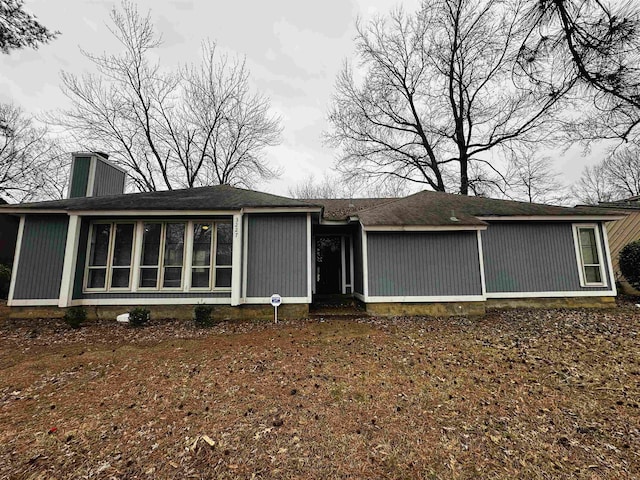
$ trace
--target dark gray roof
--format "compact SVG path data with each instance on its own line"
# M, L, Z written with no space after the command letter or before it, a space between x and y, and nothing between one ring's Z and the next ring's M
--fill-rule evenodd
M607 202L599 202L598 207L603 208L610 208L636 210L640 210L640 196L636 196L628 198L615 201Z
M356 214L364 225L386 225L390 226L409 225L447 226L452 225L483 225L487 223L475 217L495 217L584 216L617 216L609 210L580 207L572 208L469 196L429 191L423 191L415 194L363 210Z
M174 210L178 211L195 210L238 210L242 208L272 208L321 207L307 202L255 191L237 188L226 185L166 191L124 194L95 197L83 197L51 201L7 205L0 208L13 208L45 210L70 210L85 211L94 210L98 211L113 210L123 211L134 210Z
M323 218L326 220L340 221L347 220L351 216L362 210L397 200L397 198L359 198L355 199L308 199L304 201L323 206Z

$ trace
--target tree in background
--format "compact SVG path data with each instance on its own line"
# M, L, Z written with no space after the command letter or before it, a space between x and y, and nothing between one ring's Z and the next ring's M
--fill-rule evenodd
M625 199L631 197L640 196L640 146L636 144L622 146L596 165L585 167L580 178L573 187L575 197L581 202L586 204L595 205L600 202L607 202Z
M57 31L53 32L48 29L37 21L36 17L24 11L23 7L25 3L21 0L0 0L0 51L5 54L9 54L10 50L19 49L26 47L37 49L39 44L46 43L56 38L61 33Z
M173 71L164 71L152 59L153 52L161 43L148 14L142 17L132 3L124 2L121 10L113 9L111 15L113 26L110 30L124 48L123 53L95 55L82 52L96 66L97 74L81 76L63 72L63 90L73 105L56 120L81 144L93 149L108 151L112 160L127 170L137 190L150 191L218 184L230 184L248 187L258 180L279 175L260 157L264 147L279 143L280 131L279 120L270 115L270 103L263 95L251 92L248 80L249 75L244 61L217 54L215 44L204 44L202 63Z
M49 134L46 128L37 126L34 120L28 116L19 108L10 104L0 103L0 195L16 202L47 199L63 198L66 188L66 178L69 162L69 156Z
M387 18L377 18L367 25L357 24L357 56L362 72L362 79L348 63L338 77L329 117L331 129L326 135L330 144L341 149L337 166L341 171L365 178L392 177L424 185L434 190L467 193L481 190L488 178L495 182L505 175L499 167L499 157L505 157L521 145L542 145L553 140L556 116L575 81L549 71L550 78L532 78L520 69L517 61L528 31L522 28L527 1L514 0L508 5L501 1L425 0L416 14L407 14L401 9L395 11Z
M569 78L575 80L578 87L577 93L588 100L581 108L587 108L587 118L569 124L571 132L575 137L589 142L605 138L632 139L639 135L640 115L640 8L636 2L626 1L588 0L535 0L532 4L524 23L529 30L520 52L519 64L534 82L546 82L550 77L558 89ZM551 72L559 72L559 81L550 76Z

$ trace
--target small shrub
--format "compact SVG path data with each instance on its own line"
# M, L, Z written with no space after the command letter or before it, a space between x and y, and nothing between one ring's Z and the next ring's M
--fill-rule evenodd
M619 255L619 263L621 272L628 282L632 286L636 289L640 289L640 240L629 243L623 248Z
M129 312L129 319L130 325L138 327L144 325L150 318L150 312L147 308L137 307Z
M213 323L212 315L213 307L209 305L196 305L194 308L194 322L196 327L203 328L212 327Z
M87 316L87 312L83 307L79 306L69 307L65 313L63 317L63 321L72 328L76 329L80 328L82 324L86 321Z
M11 268L6 265L0 264L0 299L7 299L10 285L11 275Z

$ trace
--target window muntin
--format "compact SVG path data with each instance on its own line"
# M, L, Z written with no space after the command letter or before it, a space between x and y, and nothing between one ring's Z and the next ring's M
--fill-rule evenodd
M605 286L605 281L603 259L600 243L599 231L596 225L574 225L574 235L576 246L581 285L584 286Z
M231 288L231 283L232 248L233 241L232 228L232 223L218 223L216 226L216 247L215 288Z
M131 282L131 265L135 225L131 223L119 223L96 223L91 226L89 253L87 261L86 289L93 291L104 291L113 289L120 290L129 290Z

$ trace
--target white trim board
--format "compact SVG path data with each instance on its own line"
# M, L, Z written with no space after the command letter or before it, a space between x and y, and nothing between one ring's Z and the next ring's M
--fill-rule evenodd
M485 221L559 221L574 222L611 221L623 219L627 216L625 215L614 214L610 215L565 215L548 215L550 216L537 215L525 216L527 215L513 216L476 216L477 219Z
M590 297L611 296L615 296L616 294L615 290L592 290L588 291L563 291L541 292L491 292L486 294L487 299L511 298L515 299L520 298L560 298L564 297L568 298L575 297Z
M602 232L603 241L604 241L605 250L608 273L611 289L614 293L614 295L617 295L617 288L615 280L615 275L612 263L612 259L611 255L609 242L607 228L605 224L600 224L600 228Z
M365 297L365 303L427 303L450 302L474 302L485 301L486 299L484 295L461 295L457 296L453 295L454 296L369 296Z
M363 226L363 230L369 232L419 232L442 231L466 231L487 230L487 225L480 226L474 225L470 226L460 225L453 225L449 226L439 225L432 226L420 225L401 225L399 226Z
M290 304L306 304L310 303L309 297L282 297L282 301L281 305ZM270 306L270 297L248 297L244 300L246 304L262 304Z
M81 224L80 217L76 216L69 216L66 241L63 263L63 269L62 271L58 307L69 307L73 294L76 272L77 260L80 236Z
M15 291L15 287L17 276L21 251L24 232L25 220L24 214L20 219L16 243L14 254L14 257L10 282L10 288L9 288L7 305L10 306L14 305L13 300Z
M111 306L152 305L194 305L203 304L226 305L230 305L231 301L230 297L218 298L196 297L166 298L117 298L86 299L75 299L71 301L71 305L102 306Z
M57 297L56 299L21 299L13 300L7 305L13 307L22 306L53 306L58 307L58 301Z

